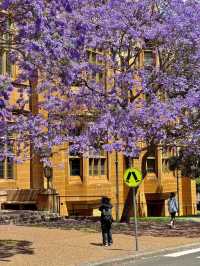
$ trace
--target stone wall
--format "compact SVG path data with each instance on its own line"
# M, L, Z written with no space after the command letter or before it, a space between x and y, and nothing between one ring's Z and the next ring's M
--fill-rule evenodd
M0 214L0 224L39 224L49 222L53 222L63 219L56 213L52 213L41 211L31 211L21 210L23 211L18 210L16 211L1 211Z

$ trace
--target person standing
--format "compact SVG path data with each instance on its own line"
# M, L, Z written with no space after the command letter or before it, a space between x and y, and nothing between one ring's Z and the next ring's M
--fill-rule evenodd
M103 241L103 245L105 246L109 246L113 243L111 227L112 227L112 220L113 222L112 213L112 204L110 203L110 199L107 197L102 197L101 201L101 205L99 208L99 209L101 212L101 219L100 217L101 225L102 235Z
M170 192L170 197L168 201L168 210L171 216L170 224L171 228L175 228L175 220L176 214L178 211L178 207L176 199L175 194L173 191L171 194Z

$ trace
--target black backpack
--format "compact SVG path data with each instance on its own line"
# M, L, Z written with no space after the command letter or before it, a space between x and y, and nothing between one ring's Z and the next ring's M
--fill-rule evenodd
M102 217L104 221L112 223L112 215L111 208L103 208L102 211Z

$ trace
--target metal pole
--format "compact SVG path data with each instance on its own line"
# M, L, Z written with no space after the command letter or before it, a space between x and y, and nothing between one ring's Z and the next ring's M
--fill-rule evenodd
M180 205L179 192L179 173L177 168L177 195L178 209L178 216L180 216Z
M119 180L118 165L118 152L116 152L115 162L116 178L116 220L118 223L119 219Z
M58 193L56 197L57 201L57 212L60 216L60 198Z
M136 251L138 251L138 231L137 216L137 212L136 207L137 209L136 200L136 188L133 188L133 199L134 215L135 231L135 243Z
M178 216L180 216L180 206L179 191L179 169L177 164L176 174L177 184L177 195L178 209ZM176 156L178 159L178 148L176 145Z

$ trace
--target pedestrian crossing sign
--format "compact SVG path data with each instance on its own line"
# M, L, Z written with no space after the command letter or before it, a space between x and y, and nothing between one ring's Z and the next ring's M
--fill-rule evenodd
M134 168L129 168L125 171L124 178L124 182L125 182L127 186L132 187L136 187L141 183L142 179L142 174L138 169Z

